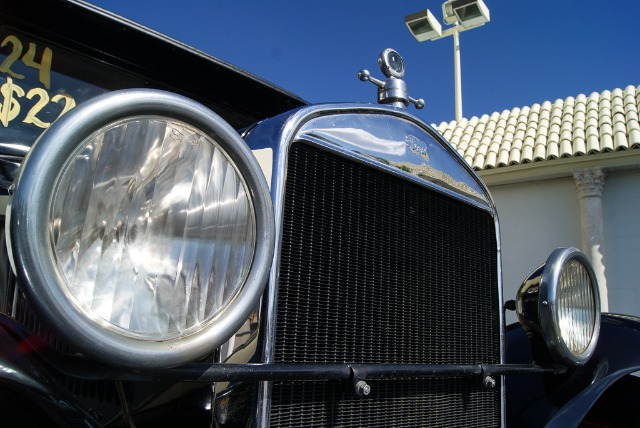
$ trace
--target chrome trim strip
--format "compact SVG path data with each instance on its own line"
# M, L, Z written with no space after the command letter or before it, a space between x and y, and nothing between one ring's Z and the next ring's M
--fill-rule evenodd
M502 267L501 256L502 252L501 247L499 218L494 206L494 220L496 236L497 254L498 284L498 308L500 327L500 364L506 364L506 334L504 304ZM501 426L506 426L506 392L505 375L501 375L500 379L502 387L501 392Z

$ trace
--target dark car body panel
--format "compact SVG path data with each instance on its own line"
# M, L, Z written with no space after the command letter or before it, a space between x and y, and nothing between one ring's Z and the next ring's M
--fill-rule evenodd
M4 0L0 5L0 23L19 29L126 71L135 73L144 78L147 85L180 93L203 103L219 114L235 128L243 128L257 121L306 104L304 100L276 86L230 64L140 25L82 1L66 0L48 0L35 2L19 0Z
M640 370L640 318L611 314L603 314L599 341L595 353L588 363L581 367L574 368L562 375L524 376L519 375L507 377L506 384L509 421L515 426L530 427L548 426L553 427L565 427L578 426L606 391L617 382L635 372ZM522 364L533 362L530 342L524 329L517 323L508 327L507 363ZM635 413L637 408L627 408L628 413Z
M304 100L262 79L221 60L138 24L82 1L72 0L55 0L35 1L8 0L0 2L0 40L15 33L31 40L38 40L37 55L44 41L53 48L54 54L59 50L86 62L79 68L76 62L58 64L63 74L72 74L75 78L107 91L135 87L156 88L182 94L200 102L217 113L236 129L241 129L261 120L307 104ZM8 194L7 188L11 185L22 158L41 129L30 126L29 135L23 138L10 135L0 139L0 196ZM33 101L23 100L23 115ZM5 43L2 51L8 54L11 50L11 43ZM91 74L100 72L98 80Z

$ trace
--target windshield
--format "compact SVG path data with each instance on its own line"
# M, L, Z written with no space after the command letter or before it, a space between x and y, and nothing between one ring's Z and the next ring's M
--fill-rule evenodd
M23 156L38 136L58 118L79 104L109 90L128 87L144 86L143 80L130 75L42 40L36 39L13 29L4 27L0 33L0 155Z

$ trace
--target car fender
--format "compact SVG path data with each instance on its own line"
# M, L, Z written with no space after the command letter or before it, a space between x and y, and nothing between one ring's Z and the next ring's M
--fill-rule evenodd
M38 353L47 346L37 337L29 334L14 320L4 315L0 315L0 389L4 398L9 397L22 405L23 399L28 399L30 404L26 405L28 409L32 410L31 403L38 408L32 411L42 411L46 415L47 419L54 422L59 426L76 427L99 426L95 419L76 404L75 400L54 375L54 370L50 367L39 357ZM8 408L4 407L3 414L10 413ZM2 405L11 407L11 403L6 402Z
M544 426L551 427L567 427L578 426L601 396L619 380L632 373L640 370L640 318L611 314L603 314L600 335L594 355L584 366L569 368L565 374L538 376L514 376L506 380L507 390L507 399L510 425L532 427ZM525 332L520 325L512 325L508 329L507 359L509 363L531 363L531 346Z

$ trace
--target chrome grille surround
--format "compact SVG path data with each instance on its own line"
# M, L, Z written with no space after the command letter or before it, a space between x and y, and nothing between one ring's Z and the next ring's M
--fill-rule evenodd
M269 149L273 151L273 176L271 188L277 222L276 253L267 294L264 300L261 316L264 345L262 358L264 362L291 362L422 363L430 364L495 363L503 362L504 335L501 308L501 290L498 223L493 204L485 187L464 161L435 131L404 112L385 107L365 105L335 105L303 108L294 113L267 121L251 131L246 140L254 150L265 148L265 142L273 142L274 132L280 137ZM372 395L366 398L356 397L346 392L343 385L324 383L314 386L310 384L287 385L264 382L260 388L256 421L258 425L278 425L297 424L310 418L306 424L339 425L363 424L369 426L400 425L401 421L394 419L371 419L369 410L358 410L367 402L380 404L380 400L387 402L386 410L376 413L380 415L395 414L390 410L397 407L399 397L408 403L422 395L433 397L435 401L422 401L425 407L438 402L438 391L449 391L448 395L462 395L467 397L455 405L460 406L448 423L451 427L464 424L464 414L485 420L484 426L498 426L504 419L504 391L498 378L498 388L487 393L465 379L448 379L421 381L383 380L375 383L390 385L381 389L372 387ZM444 261L445 250L441 250L441 280L456 282L446 278L446 271L455 276L457 271L450 266L463 266L467 261L474 265L456 284L472 284L473 287L449 287L446 294L433 292L429 304L421 303L408 310L405 319L413 319L411 314L421 307L436 308L451 308L463 304L465 291L468 300L482 294L484 300L458 312L458 329L466 322L467 330L478 329L468 336L459 332L458 339L470 336L469 340L444 339L446 335L424 334L421 338L416 332L429 326L438 316L433 314L418 320L415 327L393 326L401 332L396 336L379 333L385 322L396 317L391 309L401 306L398 302L414 300L412 293L420 294L420 286L398 294L396 302L386 305L387 313L383 314L379 302L392 295L385 286L378 286L373 298L360 302L357 298L346 299L352 303L343 306L348 315L339 316L327 315L327 309L346 296L356 287L367 292L367 284L398 284L406 280L414 282L423 275L428 278L429 270L438 268L418 262L428 253L412 251L418 244L430 240L424 235L440 227L440 231L433 232L442 238L455 235L455 224L465 225L465 215L458 216L462 210L482 219L484 247L476 250L460 250L457 265ZM405 193L418 193L410 197L422 202L431 200L434 207L449 205L448 211L438 214L441 219L451 217L451 221L444 222L436 220L423 228L422 234L405 241L396 239L396 250L405 251L395 262L389 262L389 234L384 244L376 244L367 249L369 255L361 256L364 245L351 238L379 241L371 224L384 226L392 219L398 224L406 223L402 216L411 210L402 209L403 203L380 204L387 196L374 200L370 196L376 194L376 188L355 191L363 201L350 217L334 206L327 205L325 212L334 218L317 216L321 201L332 204L323 192L332 185L316 186L309 172L314 168L298 174L291 168L297 168L291 159L298 146L301 151L309 151L342 162L342 166L325 176L333 178L341 167L354 166L351 179L340 178L332 181L333 185L341 186L347 183L368 183L370 174L383 182L388 181ZM340 123L340 115L360 116L352 129L366 129L368 123L383 118L390 124L395 121L420 129L420 138L427 140L429 147L411 147L415 136L408 134L403 143L413 164L392 155L380 154L370 147L365 139L354 144L330 138L308 125L320 117L330 126ZM341 249L330 245L318 253L308 253L308 249L317 247L328 224L339 224L344 228L354 228L361 231L335 234L327 232L325 241L330 236L347 245L352 244L350 259L340 262L336 256ZM322 291L309 286L296 288L295 284L303 281L302 277L286 279L295 269L319 272L317 284L331 282L341 297L332 296L324 300L317 300ZM316 315L314 320L298 327L288 328L285 305L303 308ZM296 199L311 210L311 222L302 221L291 209L289 199ZM297 409L277 398L286 396L285 400L295 401L306 394L320 399L314 404L303 401L302 408ZM486 410L468 413L471 398L484 395L478 408ZM298 267L291 267L287 251L291 254L302 251L308 255L297 258ZM439 352L457 346L474 348L471 353ZM303 298L303 291L310 293L310 305L301 305L295 299ZM388 345L401 342L402 337L412 341L407 349ZM334 196L350 204L354 191L346 191L342 196ZM288 238L286 228L300 228L298 238ZM353 340L357 337L377 336L373 342ZM359 220L358 210L371 215L369 220ZM458 242L464 241L465 233L476 229L467 227L466 232L460 232ZM426 220L432 213L424 205L421 209ZM328 271L334 277L329 281L319 281ZM437 349L429 355L422 358L422 349ZM301 336L315 336L315 340L297 341ZM291 198L291 189L300 186L297 196ZM297 175L306 183L296 184L292 178ZM360 273L356 274L348 266L361 266ZM309 407L323 408L319 413L308 412ZM285 291L288 282L293 284L294 292ZM406 271L407 278L398 280L398 273ZM409 418L404 424L415 425L417 419ZM339 414L345 406L352 406L352 410ZM318 201L311 202L316 193L322 193ZM444 425L444 420L437 419L430 423ZM475 256L479 251L485 257L480 261ZM365 419L356 423L359 411ZM422 420L428 413L413 415ZM443 176L440 172L454 172L451 176ZM492 410L487 412L486 403L491 403ZM413 221L418 230L422 227L419 222ZM483 324L479 318L490 315ZM490 326L488 335L482 328ZM485 345L477 345L486 338ZM339 396L335 395L338 390L344 393ZM440 153L431 153L435 147ZM294 295L294 300L284 294ZM327 165L326 159L319 163ZM370 220L378 215L379 220ZM479 280L475 276L486 276ZM375 351L367 350L371 345ZM380 215L380 209L387 210ZM393 190L386 195L397 193ZM447 325L447 320L439 325ZM337 330L344 334L334 334Z

